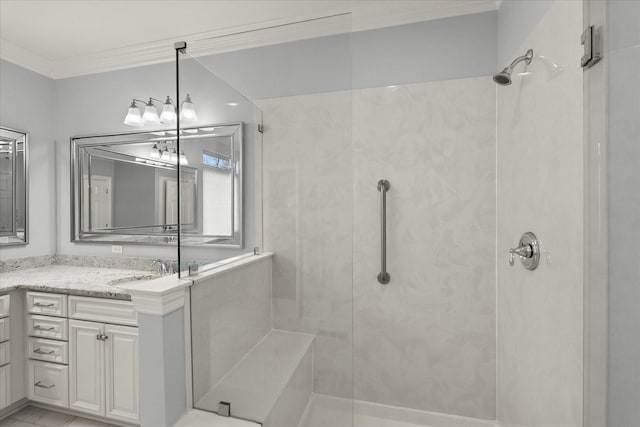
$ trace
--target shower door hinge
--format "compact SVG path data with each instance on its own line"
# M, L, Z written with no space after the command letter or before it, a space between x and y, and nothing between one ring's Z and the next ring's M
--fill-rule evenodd
M264 128L263 124L259 123L261 124L258 124L258 132L260 133L264 133Z
M581 43L584 47L584 53L581 59L581 64L582 68L590 68L600 61L602 58L602 45L601 32L600 28L596 28L593 26L588 26L582 34L581 39Z

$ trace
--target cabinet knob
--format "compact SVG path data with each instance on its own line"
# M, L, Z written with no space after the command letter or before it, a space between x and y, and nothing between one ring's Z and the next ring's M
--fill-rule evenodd
M102 334L98 334L96 338L97 338L97 340L105 341L106 340L109 338L108 335Z

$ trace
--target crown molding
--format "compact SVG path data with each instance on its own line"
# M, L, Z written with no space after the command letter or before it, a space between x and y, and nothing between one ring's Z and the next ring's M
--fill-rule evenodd
M496 0L458 0L454 2L448 2L437 8L420 6L402 7L388 3L374 9L368 8L364 2L362 7L355 7L352 12L328 17L306 16L289 17L273 21L255 23L147 43L140 44L53 61L44 59L5 40L1 40L0 57L11 62L54 79L59 79L124 69L172 61L176 58L173 44L177 41L187 41L187 54L197 57L247 49L313 38L413 23L496 10Z
M0 58L7 61L28 69L42 75L53 78L54 72L54 63L44 58L3 39L0 39Z

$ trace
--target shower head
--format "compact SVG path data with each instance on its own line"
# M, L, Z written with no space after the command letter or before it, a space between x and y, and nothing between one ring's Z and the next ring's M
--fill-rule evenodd
M498 84L501 85L505 86L510 85L512 81L511 78L511 69L510 71L508 67L502 70L502 72L498 73L493 76L493 81Z
M493 81L497 84L504 86L510 85L512 82L511 75L515 66L520 62L525 61L528 66L531 62L533 57L533 50L529 49L526 54L515 59L509 66L504 68L501 72L498 73L493 76Z

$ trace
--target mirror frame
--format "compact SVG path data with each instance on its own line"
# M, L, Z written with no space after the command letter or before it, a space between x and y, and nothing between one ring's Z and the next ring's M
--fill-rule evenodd
M0 246L10 246L27 245L29 242L29 165L28 157L29 149L29 136L28 132L4 126L0 126L0 131L5 131L20 134L24 137L23 148L24 184L24 238L18 238L17 233L17 226L14 234L1 237L5 237L10 240L4 243L0 238ZM12 205L16 206L16 195L15 190L17 178L14 173L13 184L13 197L14 201ZM16 160L14 156L14 165L16 164ZM12 241L9 239L15 239Z
M79 169L77 165L80 149L85 146L89 147L101 144L90 141L81 141L96 138L122 137L137 135L151 134L157 132L175 131L175 129L151 129L142 131L125 132L72 136L70 140L70 236L72 243L93 244L165 246L174 246L178 244L177 234L166 235L150 234L135 234L146 241L141 241L121 239L128 234L123 233L117 234L113 233L114 239L99 239L83 238L80 227L81 209L80 204L81 198L79 192L81 188L78 175ZM232 134L234 155L237 154L239 166L237 173L238 178L237 193L237 202L234 206L234 213L232 217L232 228L236 228L233 218L237 208L237 217L240 221L240 226L231 238L214 243L190 244L184 243L185 235L181 234L182 240L180 246L208 248L220 247L229 248L243 248L243 177L244 173L243 154L243 122L233 122L202 125L190 127L183 127L181 131L193 129L236 126L237 130ZM94 233L90 235L102 234L107 235L112 233ZM232 193L237 189L234 182Z

